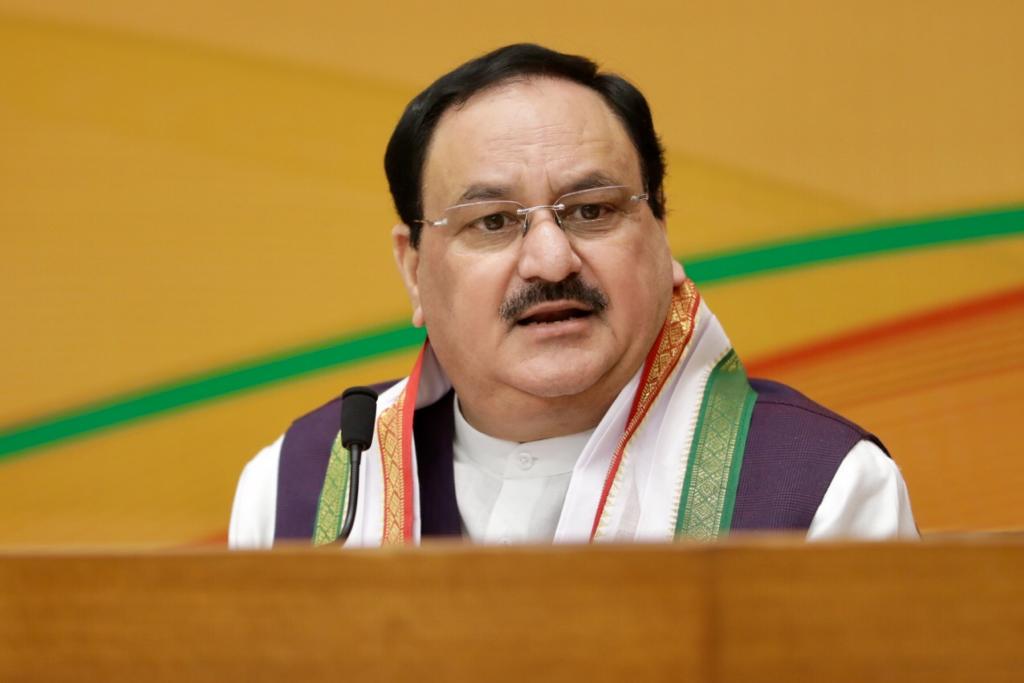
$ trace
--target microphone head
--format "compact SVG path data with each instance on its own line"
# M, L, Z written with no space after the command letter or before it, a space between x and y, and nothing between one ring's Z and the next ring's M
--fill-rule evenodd
M368 449L372 441L375 423L376 411L377 392L368 387L353 387L346 390L342 395L341 416L341 430L343 445L347 450L353 445L358 445L362 450Z

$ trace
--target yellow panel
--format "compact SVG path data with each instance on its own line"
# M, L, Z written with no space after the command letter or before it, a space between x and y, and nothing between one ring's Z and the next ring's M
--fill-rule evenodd
M970 205L1002 203L1024 197L1024 126L1024 91L1018 86L1024 53L1018 30L1024 20L1024 4L1002 0L916 2L911 0L749 2L744 0L659 2L645 4L641 12L611 0L554 3L530 0L505 5L413 2L366 3L311 0L267 2L182 0L170 6L117 0L0 0L0 6L71 22L80 22L339 70L376 81L420 88L459 62L505 43L530 40L589 55L638 82L650 97L660 130L670 148L870 205L889 214L926 213Z
M1020 492L1024 484L1024 468L1020 463L1019 426L1022 404L1019 393L1024 371L1020 367L997 374L965 379L954 386L934 386L887 399L881 399L856 411L857 417L884 435L905 475L913 504L920 512L918 521L923 531L935 532L998 531L1020 531L1024 526Z
M226 531L234 488L243 465L262 448L276 440L293 419L326 402L348 387L406 375L414 359L412 353L235 397L44 450L0 464L0 545L133 545L177 545L217 537Z
M649 96L670 158L670 236L675 253L696 254L885 219L976 208L1024 200L1024 91L1019 86L1024 50L1018 35L1024 4L991 1L932 3L925 12L917 2L668 3L644 7L644 19L615 2L484 4L269 2L182 0L172 5L111 0L0 0L0 60L0 248L4 256L1 425L405 317L407 307L389 255L388 230L394 219L380 164L385 142L407 98L452 65L499 44L528 38L592 56L637 81ZM221 532L239 465L294 417L350 383L405 373L409 354L226 400L0 464L0 543L181 543ZM1024 240L1014 239L867 259L706 287L705 293L743 355L751 359L852 329L1018 285L1024 271ZM980 407L987 392L1006 398L1004 384L971 388ZM887 405L888 415L919 419ZM1009 396L999 409L1017 410Z
M1024 289L1018 289L1015 298L969 310L951 310L943 317L937 316L894 329L880 330L875 338L783 363L769 363L762 371L792 385L877 434L886 444L907 478L917 521L923 532L1024 529L1024 509L1020 505L1020 491L1024 485L1024 463L1020 458L1018 420L1023 406L1019 390L1024 375Z
M393 121L412 91L334 73L183 44L64 25L0 18L0 45L7 97L0 101L0 140L6 152L0 164L0 217L9 228L2 236L11 286L0 295L9 331L0 340L9 390L0 401L0 420L10 423L306 342L405 318L406 303L391 261L387 232L393 219L379 161ZM823 193L673 153L671 233L674 247L689 252L718 249L875 217L873 213Z
M1024 283L1024 238L1014 238L974 244L921 250L819 266L702 288L703 293L742 357L751 360L789 348L922 311L1012 288Z
M331 75L140 41L103 40L90 33L0 22L0 51L5 93L0 106L0 213L6 277L16 285L1 290L6 329L0 344L8 389L0 403L0 420L7 422L216 366L405 316L407 308L389 251L390 201L378 168L391 123L379 110L396 111L406 96ZM370 108L349 107L354 99Z
M869 208L817 190L788 183L768 176L705 161L669 150L667 157L669 175L666 181L668 212L666 221L673 253L691 255L742 248L750 245L809 236L822 231L823 226L852 227L880 222L885 217Z

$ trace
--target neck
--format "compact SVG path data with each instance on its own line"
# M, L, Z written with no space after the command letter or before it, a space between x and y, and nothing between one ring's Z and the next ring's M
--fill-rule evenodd
M456 387L460 407L465 420L477 430L494 438L522 443L575 434L595 428L604 416L621 389L589 392L579 395L550 398L533 396L513 391L504 394L479 396L471 392L465 393Z

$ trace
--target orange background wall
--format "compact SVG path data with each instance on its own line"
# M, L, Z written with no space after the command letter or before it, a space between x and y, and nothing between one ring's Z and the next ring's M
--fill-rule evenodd
M246 362L401 323L409 313L389 252L388 230L395 220L381 166L385 142L406 101L443 71L499 44L528 40L592 57L636 82L647 94L668 153L669 225L673 247L684 263L781 240L812 240L831 233L958 214L982 224L993 211L1024 208L1024 47L1019 35L1024 6L1013 2L889 2L551 3L529 0L509 6L422 3L249 2L184 0L161 8L120 0L89 2L0 0L0 252L3 256L0 441L55 417ZM1024 223L1018 213L1004 236L973 240L969 220L961 240L709 283L702 290L753 371L788 381L873 430L887 442L906 475L922 530L1024 529L1019 493L1024 477L1014 424L1024 406L1016 391L1024 379ZM352 384L406 374L411 352L399 350L25 449L0 449L0 545L181 545L222 539L237 475L244 462L304 412Z

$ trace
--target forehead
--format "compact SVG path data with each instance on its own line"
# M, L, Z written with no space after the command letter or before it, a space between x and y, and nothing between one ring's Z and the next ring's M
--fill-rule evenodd
M587 176L602 175L630 185L638 185L640 180L639 158L624 125L598 93L586 87L567 80L547 78L533 78L507 82L476 94L460 107L453 107L444 113L436 128L427 153L423 177L423 204L428 215L454 203L471 187L504 188L512 198L543 202Z

